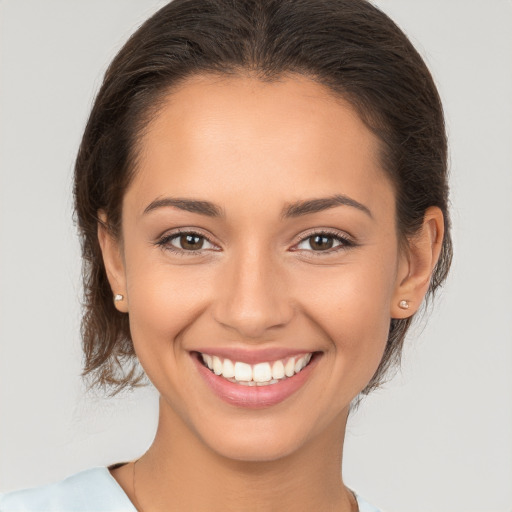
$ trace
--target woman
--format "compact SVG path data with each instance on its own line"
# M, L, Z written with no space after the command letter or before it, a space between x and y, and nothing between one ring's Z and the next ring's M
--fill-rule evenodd
M75 203L83 250L86 306L83 333L87 375L95 385L111 387L114 392L139 383L136 360L161 394L158 432L150 449L136 461L83 472L53 486L3 495L1 510L305 510L376 511L344 485L340 471L346 422L352 404L379 385L387 369L398 360L405 333L426 295L434 292L447 276L451 255L447 202L446 139L440 100L428 70L403 33L381 12L364 0L236 1L175 0L155 14L134 34L109 67L85 131L75 167Z

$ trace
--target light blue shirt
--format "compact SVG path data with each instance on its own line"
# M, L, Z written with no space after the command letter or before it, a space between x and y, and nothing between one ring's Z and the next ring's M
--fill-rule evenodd
M0 512L137 512L131 501L106 467L95 467L73 475L60 482L39 487L10 492L5 494L0 494ZM376 508L370 505L357 496L359 512L380 512Z

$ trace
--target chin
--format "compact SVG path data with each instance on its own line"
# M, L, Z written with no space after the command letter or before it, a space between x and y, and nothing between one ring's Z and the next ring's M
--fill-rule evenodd
M241 462L270 462L282 459L314 449L324 439L337 439L346 417L342 415L332 418L324 416L323 420L315 415L308 416L305 412L300 418L295 414L286 414L286 411L273 411L269 410L264 415L261 410L254 414L244 418L227 418L223 421L218 417L208 423L202 421L195 424L198 428L195 432L196 437L213 452L224 458Z
M221 439L216 439L215 443L210 445L210 449L222 457L231 460L241 462L270 462L285 458L300 450L303 443L303 439L296 439L295 436L283 435L274 435L267 433L262 433L259 435L245 435L238 431L231 433L228 437Z

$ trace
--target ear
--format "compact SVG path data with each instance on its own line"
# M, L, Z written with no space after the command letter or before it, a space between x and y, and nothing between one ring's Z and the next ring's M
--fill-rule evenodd
M408 248L404 249L399 264L396 287L391 308L391 318L401 319L409 317L417 312L428 290L432 274L440 255L444 233L444 216L439 207L429 207L425 213L423 223L419 232L408 240Z
M99 211L98 216L99 220L98 225L98 238L108 279L111 287L115 307L121 312L128 313L128 299L126 289L126 279L124 263L121 247L118 239L114 237L108 228L107 218L104 211Z

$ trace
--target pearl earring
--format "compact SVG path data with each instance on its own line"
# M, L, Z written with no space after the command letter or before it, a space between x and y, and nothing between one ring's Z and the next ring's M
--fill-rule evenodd
M409 308L409 302L406 300L402 300L399 302L399 306L400 308L405 310Z
M122 301L124 298L124 296L120 294L116 294L114 297L114 301L117 302Z

